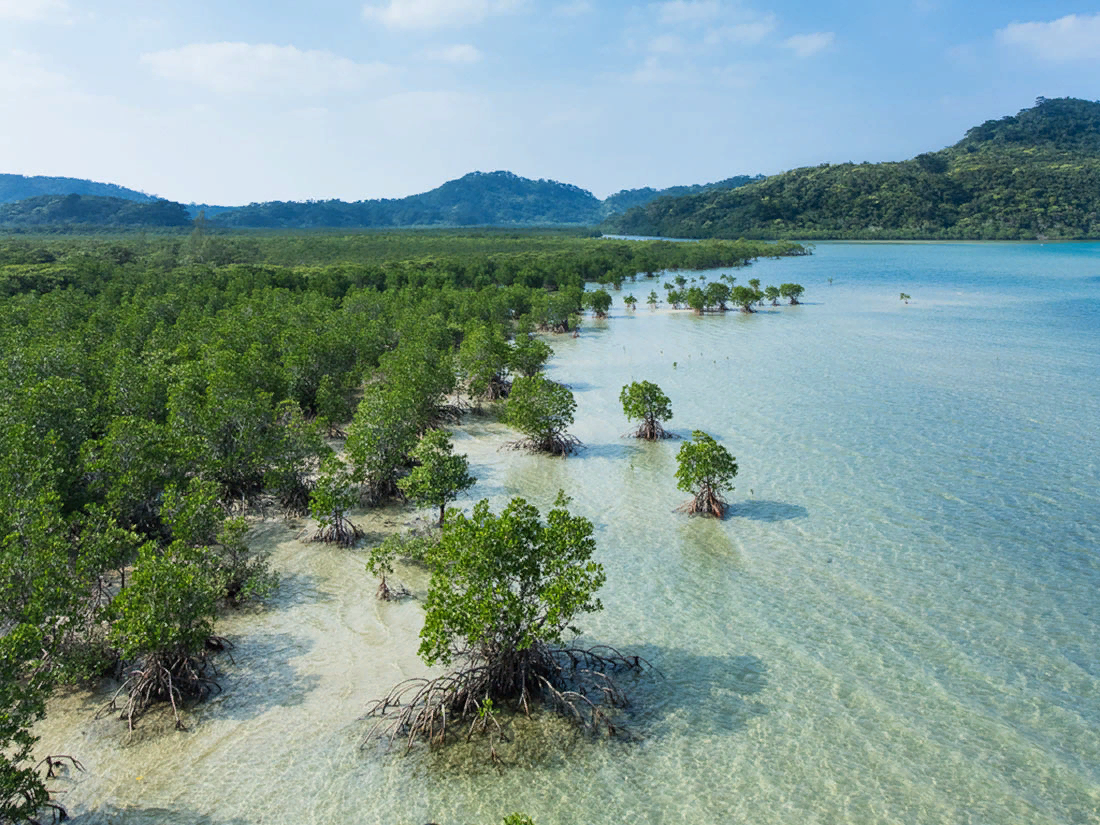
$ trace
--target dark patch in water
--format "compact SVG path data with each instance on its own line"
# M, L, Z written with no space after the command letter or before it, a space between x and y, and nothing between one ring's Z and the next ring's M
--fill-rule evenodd
M727 511L727 518L747 518L751 520L771 523L800 518L808 517L808 512L806 508L800 505L777 501L752 499L731 504Z

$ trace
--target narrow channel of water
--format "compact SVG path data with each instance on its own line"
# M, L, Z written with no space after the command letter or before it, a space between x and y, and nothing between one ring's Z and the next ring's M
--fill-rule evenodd
M492 823L518 809L544 824L629 822L876 823L1091 823L1100 804L1100 245L821 244L810 258L761 262L736 277L805 284L805 305L706 317L644 309L650 283L627 284L644 308L586 324L580 339L557 338L550 376L573 386L578 402L576 433L588 447L577 457L558 461L499 449L512 433L476 417L455 432L480 481L465 504L486 496L498 507L517 494L545 509L560 487L573 497L573 509L593 520L607 578L603 612L582 622L586 639L645 654L664 674L630 681L637 743L581 741L556 724L524 733L503 773L459 751L440 757L361 750L364 707L396 681L425 672L414 654L421 616L416 602L378 603L363 554L298 542L293 527L260 525L255 540L273 550L284 584L270 608L229 618L219 629L238 645L224 672L225 693L195 713L187 734L148 718L131 739L115 717L92 718L103 696L73 693L55 700L41 729L43 751L75 754L88 772L58 783L76 823ZM676 515L675 441L649 445L629 440L617 395L624 383L656 381L672 399L676 433L704 429L732 450L740 465L731 516L722 523ZM412 515L396 509L361 515L368 532L392 530ZM421 573L402 571L414 592L426 584Z

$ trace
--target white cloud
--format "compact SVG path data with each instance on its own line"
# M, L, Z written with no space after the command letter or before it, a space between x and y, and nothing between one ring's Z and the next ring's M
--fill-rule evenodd
M783 41L783 45L794 52L800 58L807 58L817 54L831 45L835 39L835 34L831 32L817 32L792 36Z
M658 4L653 7L657 10L659 22L666 25L681 24L699 24L719 17L722 12L721 4L716 0L669 0Z
M675 35L666 34L654 38L650 43L649 48L651 52L671 54L678 54L684 51L684 45L682 39Z
M0 92L10 96L27 95L40 96L47 93L65 91L70 88L69 80L65 75L47 67L38 55L20 50L13 50L5 56L0 56Z
M457 64L471 64L479 62L484 58L482 52L474 46L469 44L455 44L447 46L425 50L422 54L427 60Z
M1002 44L1020 47L1043 59L1058 62L1077 60L1100 60L1100 14L1080 15L1071 14L1050 22L1013 23L996 31L996 38Z
M159 75L167 79L190 83L225 95L244 94L299 95L355 91L363 88L386 75L391 70L381 63L361 64L326 51L312 50L303 51L291 46L222 42L190 45L142 55L141 61Z
M704 37L705 45L712 46L731 43L743 45L754 45L759 43L777 28L777 22L774 15L769 15L760 20L713 28L707 31Z
M362 15L365 20L379 22L391 28L416 29L438 28L477 23L490 15L511 11L519 6L523 0L390 0L382 5L369 4L363 7Z
M68 4L62 0L0 0L0 20L24 22L49 22L66 23L71 22Z
M682 84L691 82L694 78L692 72L682 69L673 69L663 65L658 57L651 55L646 58L641 66L628 75L629 80L637 84L646 85L671 84Z
M571 0L573 1L557 5L552 9L552 13L557 16L566 17L577 17L585 15L593 11L593 5L587 0Z

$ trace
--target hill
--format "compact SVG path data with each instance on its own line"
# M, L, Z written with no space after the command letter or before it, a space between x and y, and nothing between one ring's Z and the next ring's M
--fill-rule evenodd
M473 172L430 191L400 199L384 199L349 202L337 200L296 202L276 201L237 207L190 204L185 207L190 219L202 212L212 228L355 228L424 226L519 225L594 225L608 217L662 196L690 194L717 188L727 189L764 179L760 177L740 176L713 183L662 189L645 188L619 191L601 202L585 189L551 180L531 180L503 170L491 173ZM76 201L62 207L57 201L36 200L4 211L0 223L10 227L70 226L104 220L106 226L131 225L139 214L86 200L78 210L88 221L79 220L72 212ZM151 203L158 199L113 185L72 178L27 178L17 175L1 175L0 184L0 204L50 196L79 195L83 197L105 197ZM160 221L166 217L163 211L151 214L151 220ZM167 225L155 221L152 226Z
M761 175L752 176L742 175L712 183L683 186L675 186L660 190L648 187L620 191L605 198L601 206L601 216L606 218L646 204L660 197L674 197L721 189L731 189L748 184L765 180L765 176Z
M11 203L42 195L67 195L71 194L110 197L139 202L151 202L157 200L154 196L116 185L69 177L27 176L12 174L0 174L0 204Z
M444 226L535 224L592 224L598 221L599 201L589 192L578 187L549 180L531 180L503 170L491 173L473 172L430 191L400 199L367 200L350 203L337 200L324 201L260 203L221 212L211 218L211 225L230 228L261 227L265 228Z
M1081 100L1040 98L1033 108L974 127L956 145L897 163L831 164L797 169L733 190L708 192L676 198L660 198L605 222L606 231L671 237L782 238L1072 239L1100 237L1100 103Z
M68 194L36 196L13 203L0 204L0 226L10 228L93 227L178 227L191 225L192 221L183 205L165 200L153 200L142 202L120 198L89 195Z

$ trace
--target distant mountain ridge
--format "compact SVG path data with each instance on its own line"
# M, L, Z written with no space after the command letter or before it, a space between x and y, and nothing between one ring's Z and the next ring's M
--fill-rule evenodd
M657 190L649 188L620 191L602 201L580 187L551 180L531 180L506 171L470 173L424 193L401 198L348 202L337 200L295 202L277 201L229 207L190 204L184 208L192 219L201 211L211 227L292 229L305 228L372 228L418 226L527 225L593 225L632 206L666 194L681 194L744 185L762 177L739 176L714 183ZM22 181L22 191L47 190L34 196L47 200L5 202L0 197L0 226L19 228L55 226L133 226L136 213L115 204L93 202L99 197L122 198L112 192L125 192L132 201L171 203L120 187L68 178L25 178L13 174L5 177ZM160 221L170 218L163 208L155 217ZM78 207L75 195L88 202ZM21 191L13 184L10 191ZM172 225L160 222L154 226Z
M1034 107L971 128L956 145L900 162L868 164L825 164L792 170L737 189L654 200L604 222L605 232L672 237L839 239L1079 239L1100 237L1100 103L1070 98L1038 99Z
M41 195L10 203L0 204L0 227L16 227L28 229L41 229L59 227L121 227L130 228L153 227L189 227L193 222L185 206L171 201L151 199L147 201L91 195L68 194L64 195Z
M110 197L140 202L151 202L158 199L153 196L118 185L68 177L30 176L0 173L0 204L11 203L37 196L60 195L80 195Z

